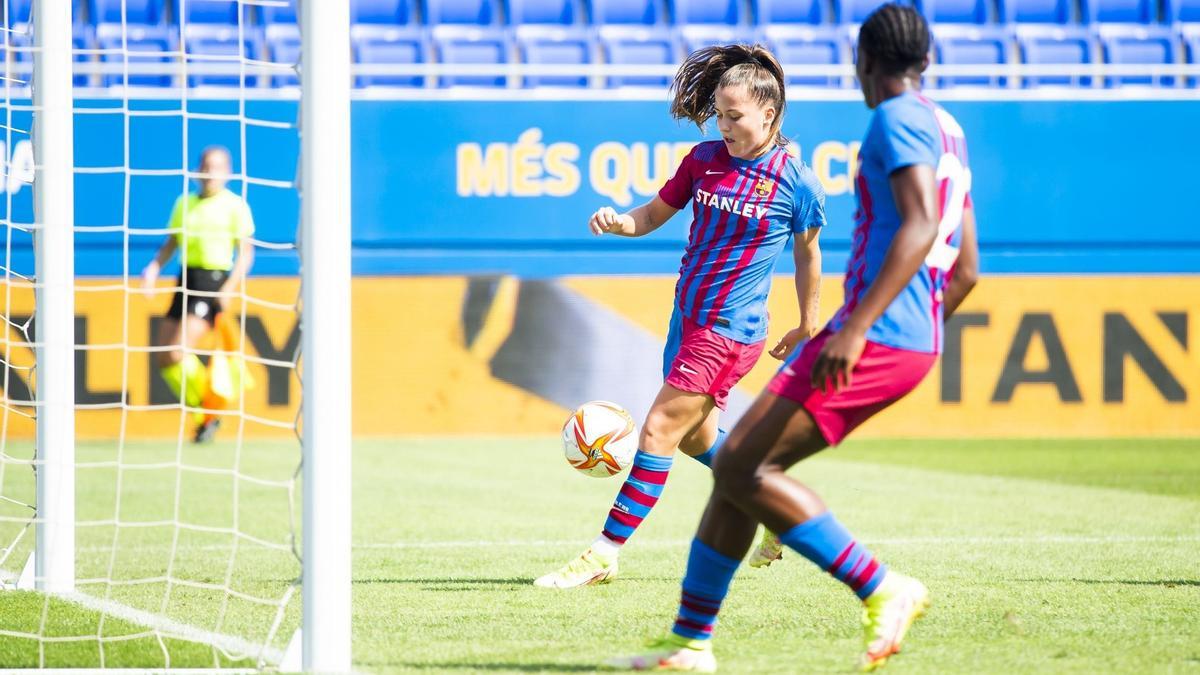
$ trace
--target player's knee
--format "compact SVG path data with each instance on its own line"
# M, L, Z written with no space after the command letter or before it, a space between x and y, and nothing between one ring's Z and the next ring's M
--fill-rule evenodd
M157 367L162 368L173 365L182 361L183 355L182 350L176 349L166 351L158 352L156 356Z
M641 450L650 454L669 455L673 453L680 440L680 431L676 422L668 415L652 410L646 419L642 427L639 446Z
M736 452L728 452L731 448L727 440L725 447L716 455L713 465L714 490L728 499L736 501L739 496L744 496L752 493L758 489L757 465L747 464Z

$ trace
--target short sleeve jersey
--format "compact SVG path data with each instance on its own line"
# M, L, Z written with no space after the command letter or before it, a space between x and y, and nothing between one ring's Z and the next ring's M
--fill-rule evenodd
M683 315L725 337L747 344L765 339L767 329L766 303L776 260L794 234L825 226L824 191L812 170L780 146L751 161L730 156L723 141L709 141L695 146L658 194L669 205L680 210L692 201L693 217L676 287L675 306Z
M174 232L184 268L216 270L230 270L233 266L235 249L238 242L252 235L254 231L254 222L249 208L242 198L226 189L205 199L196 193L181 195L175 203L168 226Z
M935 244L920 269L869 330L866 339L886 346L928 353L942 352L942 293L953 271L961 242L961 226L964 209L970 204L971 173L968 167L966 141L962 128L948 112L918 93L909 92L882 102L875 110L860 150L858 175L856 179L856 223L844 286L845 302L830 322L830 329L840 330L880 272L885 256L902 222L890 183L891 174L903 168L921 163L934 169L937 191L939 228Z

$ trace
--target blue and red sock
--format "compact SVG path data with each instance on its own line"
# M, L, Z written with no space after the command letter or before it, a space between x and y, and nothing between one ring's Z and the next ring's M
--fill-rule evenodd
M699 540L694 538L690 551L685 576L683 580L679 612L672 630L674 634L684 638L706 640L711 638L720 608L740 561L721 554Z
M610 511L601 536L616 546L622 546L650 512L660 497L673 461L673 457L663 457L649 454L639 450L636 454L631 470L618 494Z
M635 456L632 469L616 498L607 519L601 537L594 543L600 550L612 550L623 545L647 516L660 497L674 457L663 457L649 454L639 450ZM727 433L723 430L718 430L717 438L709 449L703 454L692 458L711 468L712 461L721 448Z
M705 453L692 457L697 461L711 468L714 459L724 442L727 432L721 429L718 429L716 440Z
M866 547L856 541L844 527L827 511L792 528L780 536L781 541L850 587L860 598L865 599L876 589L886 574L888 568L878 561Z

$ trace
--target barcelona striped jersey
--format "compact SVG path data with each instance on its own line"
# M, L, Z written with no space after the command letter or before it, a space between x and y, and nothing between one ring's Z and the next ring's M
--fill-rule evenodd
M908 92L883 102L875 109L860 151L856 191L858 205L850 258L844 283L845 301L828 326L838 331L857 306L880 271L888 249L902 222L889 181L892 173L907 166L925 164L935 169L939 224L936 242L915 276L867 332L866 339L891 347L928 353L942 352L943 292L952 274L961 243L963 211L971 206L971 180L964 132L955 119L937 104L917 92Z
M693 217L676 287L676 312L722 336L747 344L763 340L767 332L766 302L776 259L794 234L825 225L824 193L813 171L779 145L752 161L730 156L723 141L709 141L695 146L658 194L671 207L681 210L690 199L693 204Z

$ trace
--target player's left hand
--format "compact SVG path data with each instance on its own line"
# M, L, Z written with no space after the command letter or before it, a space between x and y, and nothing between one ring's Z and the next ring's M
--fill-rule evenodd
M852 384L852 372L866 347L866 339L863 333L845 327L828 338L813 365L811 383L814 388L819 388L827 394L836 393Z
M791 330L783 336L775 346L769 352L770 356L778 360L784 360L789 357L795 348L802 344L811 337L811 331L803 327L799 327Z

